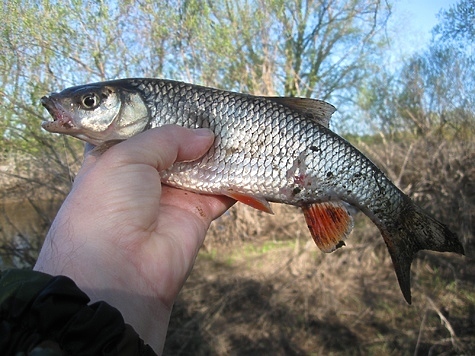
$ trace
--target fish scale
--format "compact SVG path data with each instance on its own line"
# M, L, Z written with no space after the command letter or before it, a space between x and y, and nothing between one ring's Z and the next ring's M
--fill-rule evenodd
M411 303L410 278L410 266L415 254L422 249L463 253L463 247L456 236L444 225L426 214L389 180L379 168L353 146L328 128L330 117L335 109L330 104L314 99L255 96L162 79L134 78L78 86L42 98L42 102L53 117L53 121L45 121L42 125L46 130L75 136L92 144L109 147L109 143L126 139L145 130L169 124L175 124L190 128L209 127L216 135L214 144L206 154L197 161L176 163L161 174L163 183L200 193L226 195L263 211L271 212L270 202L284 203L301 207L313 239L322 251L330 252L342 246L353 226L353 221L347 205L356 207L368 216L378 227L388 248L402 292L407 301Z

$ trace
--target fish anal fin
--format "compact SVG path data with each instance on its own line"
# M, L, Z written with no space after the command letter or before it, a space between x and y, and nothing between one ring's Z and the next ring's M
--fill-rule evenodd
M332 115L336 110L334 106L322 100L308 98L292 97L265 97L266 99L271 100L309 117L321 125L328 128L330 119Z
M338 248L345 245L344 241L351 231L353 227L353 220L343 202L338 201L318 203L304 206L302 208L308 227L316 244L322 251L327 253L332 252Z
M229 190L227 190L221 193L242 203L252 207L258 210L260 210L270 214L274 214L270 205L268 201L264 198L243 193L241 193Z

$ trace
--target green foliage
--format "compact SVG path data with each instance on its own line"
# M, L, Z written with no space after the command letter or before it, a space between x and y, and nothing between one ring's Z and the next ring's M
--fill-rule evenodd
M408 126L413 127L420 134L435 130L441 132L448 130L456 134L467 135L466 129L471 127L475 122L475 80L474 60L453 48L440 48L436 43L431 46L427 52L412 58L401 74L401 81L405 83L398 99L398 106L402 108L401 117Z
M393 137L399 132L411 132L421 137L436 134L443 138L469 140L475 136L475 58L471 53L470 47L474 39L469 36L474 27L472 2L464 0L449 9L440 13L441 22L433 29L434 36L428 48L418 52L406 59L403 66L395 70L390 66L383 66L378 74L370 76L363 81L358 94L356 102L361 111L362 118L373 124L368 127L374 132L379 132Z
M389 13L386 2L379 0L363 1L323 0L319 2L302 1L262 0L254 1L222 0L215 2L205 2L193 0L145 1L104 1L74 0L67 2L14 0L1 4L0 15L3 20L0 26L0 113L3 119L0 124L0 145L4 160L19 155L42 163L37 169L45 169L44 161L51 160L55 163L45 165L54 173L70 171L71 161L77 163L81 150L79 142L46 133L40 128L40 122L49 116L39 105L40 98L47 93L82 83L131 76L165 77L229 89L259 94L312 96L324 99L345 97L358 86L357 82L369 69L368 64L379 48L381 33ZM59 158L64 150L72 157L67 162Z
M440 22L434 29L434 33L440 36L440 40L446 43L453 41L464 45L471 44L473 45L475 36L475 3L471 0L462 0L445 10L440 12L439 17Z

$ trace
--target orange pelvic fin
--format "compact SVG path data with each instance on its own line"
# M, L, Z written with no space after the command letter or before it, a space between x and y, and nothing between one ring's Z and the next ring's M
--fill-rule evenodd
M338 248L345 245L344 241L351 231L353 227L353 220L343 202L339 201L332 202L316 203L302 207L303 212L309 229L316 244L323 252L332 252Z
M265 212L270 214L274 214L271 207L269 203L265 198L246 194L228 190L222 193L222 194L232 198L242 203L250 206L254 208Z

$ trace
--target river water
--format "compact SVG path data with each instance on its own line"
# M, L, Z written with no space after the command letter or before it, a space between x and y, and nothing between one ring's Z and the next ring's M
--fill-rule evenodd
M13 266L22 267L27 267L34 263L35 258L52 221L61 205L61 201L55 200L43 200L29 201L26 199L21 201L17 200L13 201L0 201L0 267L4 268Z

